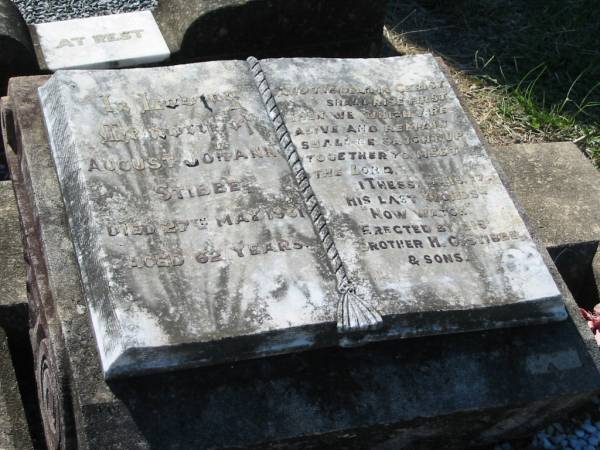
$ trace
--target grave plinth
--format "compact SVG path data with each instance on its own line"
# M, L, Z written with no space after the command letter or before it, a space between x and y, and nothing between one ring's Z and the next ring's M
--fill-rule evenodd
M3 102L3 117L12 117L7 126L15 130L15 144L9 155L24 230L27 252L34 275L29 301L36 305L32 338L38 361L51 361L39 384L52 382L58 388L45 390L53 399L42 406L47 423L59 423L55 433L46 434L49 442L75 442L82 448L228 448L232 447L261 448L284 445L288 448L402 448L412 445L464 448L465 444L481 444L529 433L567 408L572 408L600 389L598 350L573 300L546 254L541 253L565 301L568 314L567 320L548 324L375 343L352 349L333 348L114 381L104 380L80 280L79 269L36 91L48 78L15 79L11 85L10 100Z

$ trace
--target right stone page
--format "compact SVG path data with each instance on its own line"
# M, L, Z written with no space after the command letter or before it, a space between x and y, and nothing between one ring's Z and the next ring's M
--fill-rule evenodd
M360 298L382 316L385 334L403 336L454 332L510 326L564 319L566 314L559 291L538 249L489 158L475 129L441 67L431 54L377 59L324 59L302 58L261 60L260 65L318 202L348 277ZM348 334L348 343L369 337Z

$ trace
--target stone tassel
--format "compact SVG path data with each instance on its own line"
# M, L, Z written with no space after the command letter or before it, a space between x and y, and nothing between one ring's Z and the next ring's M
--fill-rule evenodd
M273 96L259 62L255 57L249 57L247 61L254 76L255 81L270 118L275 127L281 151L288 162L296 180L316 232L326 252L330 264L334 272L338 285L337 289L339 294L336 317L337 323L337 330L340 332L359 331L377 327L382 324L382 318L379 313L356 294L356 288L348 277L346 270L334 243L317 199L313 191L299 156Z

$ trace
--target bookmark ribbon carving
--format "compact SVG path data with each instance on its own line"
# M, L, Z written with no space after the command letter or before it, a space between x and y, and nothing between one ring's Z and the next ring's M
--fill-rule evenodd
M275 127L281 150L293 173L310 216L314 227L326 253L337 280L337 289L339 296L336 315L338 332L346 332L364 330L377 327L382 324L382 318L378 311L357 295L355 286L349 278L345 267L337 250L318 201L313 191L295 146L275 100L259 62L256 58L250 56L247 60L259 91L270 118Z

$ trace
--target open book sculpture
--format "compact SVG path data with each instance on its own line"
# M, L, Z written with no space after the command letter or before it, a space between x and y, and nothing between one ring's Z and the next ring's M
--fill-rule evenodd
M563 319L566 314L556 285L442 68L431 55L374 59L287 59L207 62L181 66L113 71L58 71L40 90L45 120L81 272L82 282L106 378L203 365L335 345L350 346L377 340L484 329Z

